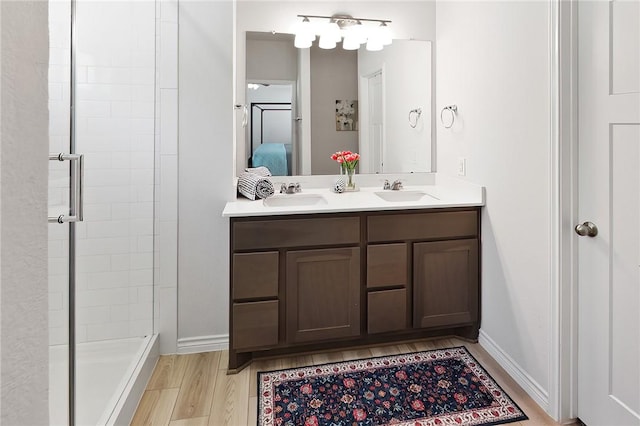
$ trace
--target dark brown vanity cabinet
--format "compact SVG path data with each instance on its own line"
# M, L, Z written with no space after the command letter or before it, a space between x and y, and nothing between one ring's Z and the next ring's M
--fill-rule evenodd
M333 347L386 342L432 336L455 335L476 340L479 326L479 207L466 208L302 215L231 219L231 284L229 372L236 371L255 357L319 350Z

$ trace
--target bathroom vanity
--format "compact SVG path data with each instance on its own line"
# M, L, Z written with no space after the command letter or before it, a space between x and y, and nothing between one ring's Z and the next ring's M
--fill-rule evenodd
M241 200L227 204L224 214L230 217L230 322L229 372L236 372L254 358L414 339L432 336L454 335L473 340L477 340L479 325L479 282L480 209L483 204L482 188L474 187L466 194L455 194L457 188L432 185L407 188L396 195L370 188L351 194L334 194L326 190L306 190L305 199L290 195L278 204ZM308 205L314 197L321 201Z

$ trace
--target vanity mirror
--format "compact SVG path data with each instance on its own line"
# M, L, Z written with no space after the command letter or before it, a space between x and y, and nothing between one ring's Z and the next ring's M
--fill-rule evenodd
M431 41L394 39L392 44L379 51L367 51L364 46L357 50L343 50L339 42L335 49L320 49L315 41L311 48L301 49L294 48L294 36L290 34L244 31L244 63L238 60L238 67L244 67L237 75L244 83L238 81L236 87L244 112L243 126L236 127L237 172L249 166L267 165L275 175L317 175L338 174L338 169L329 156L337 150L348 150L361 153L358 173L395 173L428 172L432 170L432 62Z

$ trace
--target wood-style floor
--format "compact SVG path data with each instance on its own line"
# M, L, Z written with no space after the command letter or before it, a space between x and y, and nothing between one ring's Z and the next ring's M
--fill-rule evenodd
M453 338L446 339L428 340L410 343L274 359L255 362L236 375L228 375L226 371L228 352L224 351L185 355L164 356L160 358L134 416L132 425L145 425L198 426L203 425L226 426L257 425L257 371L265 371L369 357L389 355L464 345L529 417L528 421L510 423L510 425L535 426L557 425L487 353L481 346Z

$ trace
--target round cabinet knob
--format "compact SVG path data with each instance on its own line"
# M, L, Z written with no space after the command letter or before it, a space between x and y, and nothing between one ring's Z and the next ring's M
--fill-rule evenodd
M593 237L597 236L598 232L598 228L597 227L594 223L588 221L584 222L584 223L576 225L574 229L576 233L580 236L586 236Z

